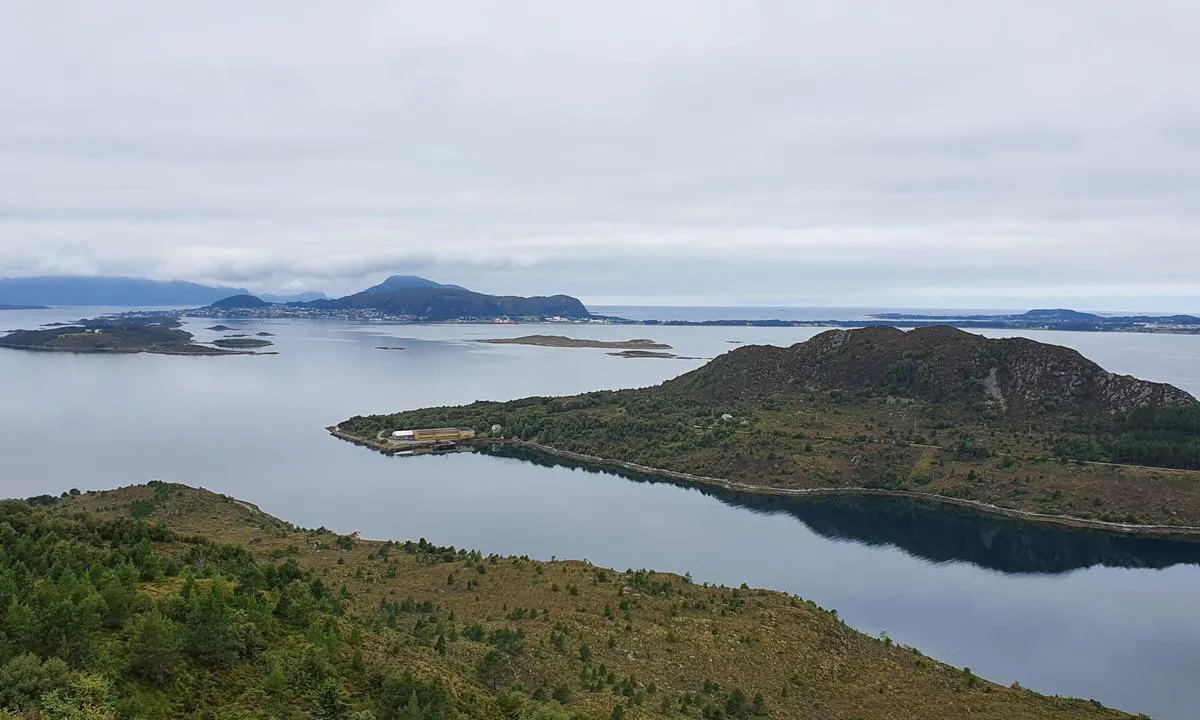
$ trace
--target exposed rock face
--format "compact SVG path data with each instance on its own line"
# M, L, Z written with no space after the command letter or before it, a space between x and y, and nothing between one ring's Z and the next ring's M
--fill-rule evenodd
M1067 415L1102 419L1140 407L1197 405L1197 399L1173 386L1110 373L1071 349L1021 338L989 339L949 327L922 328L906 332L885 326L860 329L829 331L787 348L748 346L727 353L702 368L666 383L663 389L716 401L759 403L765 400L798 400L807 395L837 391L850 394L895 396L932 401L949 413L957 411L985 412L1016 424Z

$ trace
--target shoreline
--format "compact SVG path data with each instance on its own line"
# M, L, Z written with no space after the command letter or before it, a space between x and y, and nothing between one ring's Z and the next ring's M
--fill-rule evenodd
M1063 515L1057 515L1007 508L980 501L922 492L860 487L784 488L750 485L721 478L708 477L564 450L528 441L511 439L478 439L461 442L460 446L506 445L534 451L550 457L566 459L589 466L622 470L684 483L758 495L798 498L830 496L868 496L916 499L947 504L1019 520L1148 537L1200 536L1200 526L1149 525L1120 523ZM369 440L341 431L337 425L325 428L333 437L388 455L396 455L400 450L382 442Z

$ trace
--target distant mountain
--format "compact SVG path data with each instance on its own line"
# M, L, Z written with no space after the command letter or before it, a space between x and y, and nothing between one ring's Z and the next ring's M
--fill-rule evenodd
M1105 320L1101 315L1060 308L1058 309L1034 309L1013 317L1013 319L1024 319L1033 321L1054 322L1096 322Z
M227 310L232 309L245 309L269 307L271 304L255 296L245 293L224 298L211 304L211 308Z
M919 326L950 322L960 327L979 328L1043 329L1086 331L1161 331L1165 329L1175 332L1194 332L1200 328L1200 318L1190 315L1153 316L1145 315L1101 315L1060 308L1056 309L1035 309L1019 314L977 315L931 315L900 313L879 313L871 316L876 320ZM876 323L859 321L835 322L827 323L842 326L862 326Z
M414 275L393 275L382 282L363 291L367 293L378 294L389 293L399 290L411 288L428 288L462 290L467 290L460 286L440 283Z
M543 297L492 296L452 286L439 286L409 285L387 291L378 290L379 286L344 298L306 303L305 307L331 310L374 310L392 315L405 316L428 321L441 321L463 319L491 319L503 317L561 317L575 319L583 319L593 317L582 302L573 297L562 295ZM402 278L399 283L408 282Z
M208 286L184 281L159 281L141 278L98 276L32 276L0 279L0 303L18 305L64 306L89 305L103 305L137 307L171 305L206 305L229 296L247 293L246 289Z
M258 297L267 302L272 303L284 304L294 302L310 302L316 300L328 299L325 293L318 291L308 291L300 293L288 295L281 295L266 293L259 294Z
M0 304L0 311L13 310L33 310L50 309L46 306L38 305L24 305L4 304Z

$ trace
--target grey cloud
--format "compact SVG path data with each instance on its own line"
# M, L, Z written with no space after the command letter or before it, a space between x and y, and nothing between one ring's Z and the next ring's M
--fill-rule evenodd
M346 292L392 271L418 272L499 292L556 292L660 302L964 305L1057 299L1200 309L1200 284L1186 270L1200 265L1200 146L1197 125L1200 6L1184 0L1134 5L1073 0L1058 3L656 2L586 4L542 2L346 4L214 1L184 7L153 3L6 3L0 28L0 272L113 272L227 282L268 290L304 286Z

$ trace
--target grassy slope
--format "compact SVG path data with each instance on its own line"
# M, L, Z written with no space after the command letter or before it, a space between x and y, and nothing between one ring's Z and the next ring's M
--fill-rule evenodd
M85 512L104 519L130 515L132 502L172 529L246 547L261 558L292 558L333 587L345 586L351 598L347 624L378 616L381 603L431 602L436 612L400 611L395 630L364 623L367 667L402 666L429 680L444 680L462 716L501 718L494 689L477 677L477 665L490 647L460 635L472 623L490 631L512 628L525 633L524 651L514 657L497 690L569 687L568 702L524 700L523 716L531 716L536 708L559 709L586 718L610 718L616 705L625 706L625 717L700 717L700 706L721 701L724 691L741 688L749 698L762 693L768 718L926 718L1115 718L1128 716L1085 701L1059 699L994 685L905 649L851 630L830 613L783 593L699 587L671 574L627 575L577 562L538 562L517 558L456 559L444 563L383 543L339 537L328 532L300 530L231 499L176 485L166 493L141 486L81 496L58 503L53 512ZM245 717L253 717L265 667L253 663L233 668L216 686L212 701L242 708ZM440 656L433 648L435 637L410 629L431 615L460 634ZM619 687L630 677L637 704L594 679L602 665ZM589 673L594 693L581 687L581 673ZM698 701L681 714L679 701L686 696ZM580 661L580 648L585 645L592 651L589 662ZM718 683L723 690L704 693L706 681ZM172 545L161 545L154 552L177 553Z

